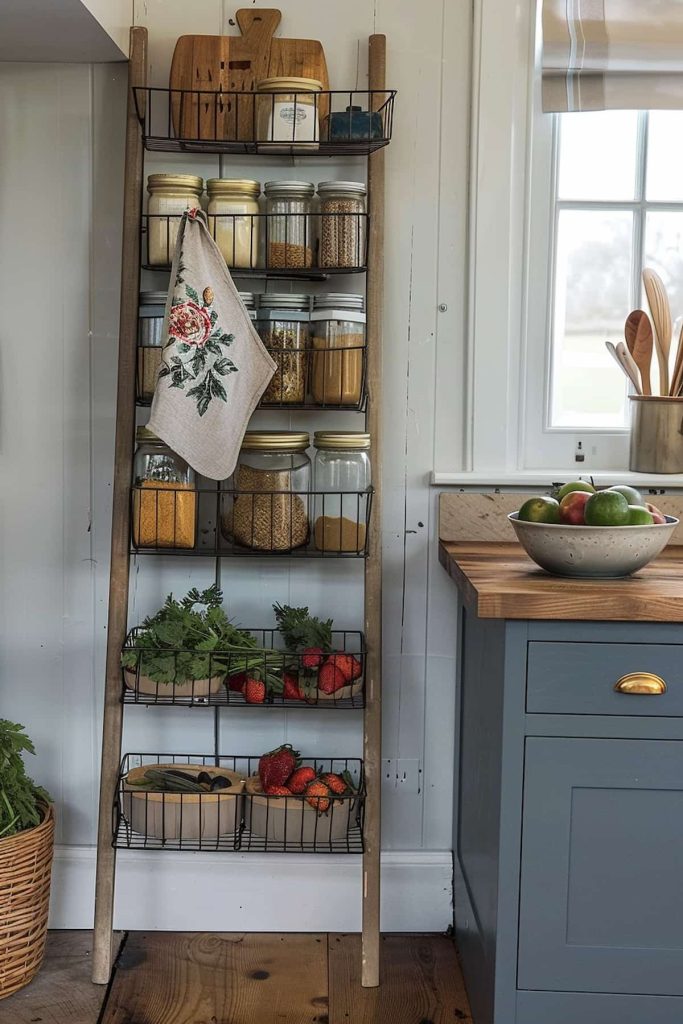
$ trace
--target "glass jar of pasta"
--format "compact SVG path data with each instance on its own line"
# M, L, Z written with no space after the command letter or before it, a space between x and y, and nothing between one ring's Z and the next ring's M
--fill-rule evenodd
M276 431L246 431L231 485L223 495L221 526L223 536L237 545L262 551L288 551L305 545L309 539L309 497L311 485L311 463L306 451L310 443L308 432Z
M313 401L321 405L359 406L363 396L366 335L366 319L363 296L359 294L337 293L325 293L315 296L311 317L312 353L310 390Z
M213 178L206 181L208 200L207 212L209 228L229 268L255 269L258 265L260 229L259 204L258 199L261 191L260 182L246 179L233 179Z
M196 539L197 498L194 470L151 431L142 425L136 432L137 447L134 460L134 478L132 512L132 525L133 545L137 548L194 548Z
M366 546L371 476L371 468L369 456L370 438L368 433L316 431L314 437L316 452L314 473L315 487L314 516L314 541L316 549L324 553L363 554Z
M264 184L267 211L266 226L266 267L273 269L301 269L313 266L314 234L311 213L311 205L315 190L313 183L297 181L271 181Z
M309 296L305 294L283 293L265 293L260 296L256 325L258 333L276 364L276 370L261 400L262 405L287 405L304 403L306 395L308 350L310 346L310 327Z
M181 217L185 210L200 207L203 188L203 178L194 175L161 173L148 175L147 190L149 194L147 213L147 265L152 266L166 266L171 264L176 243Z

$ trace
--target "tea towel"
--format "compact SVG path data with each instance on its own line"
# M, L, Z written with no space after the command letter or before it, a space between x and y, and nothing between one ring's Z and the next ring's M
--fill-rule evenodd
M199 474L214 480L222 480L230 476L233 471L248 422L276 368L240 299L221 252L208 231L205 213L195 208L184 213L179 229L171 273L171 285L165 311L164 335L166 339L156 385L149 424L150 429Z

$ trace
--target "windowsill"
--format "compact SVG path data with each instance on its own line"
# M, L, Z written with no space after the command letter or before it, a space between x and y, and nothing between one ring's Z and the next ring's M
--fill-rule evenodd
M618 484L629 484L643 490L683 490L683 474L672 474L662 475L637 473L621 470L610 471L604 470L592 472L577 465L573 468L562 470L528 470L502 473L450 472L433 471L430 480L431 486L457 487L461 489L547 487L556 482L564 482L580 478L592 478L598 485L607 486Z

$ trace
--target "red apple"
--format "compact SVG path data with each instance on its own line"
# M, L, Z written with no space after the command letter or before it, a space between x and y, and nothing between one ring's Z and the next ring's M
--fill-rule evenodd
M646 503L646 507L648 511L652 514L653 518L655 524L662 524L666 523L666 519L663 513L654 505L650 503Z
M573 491L565 495L560 504L559 514L561 523L568 525L573 525L578 526L585 525L584 511L587 501L594 495L589 492Z

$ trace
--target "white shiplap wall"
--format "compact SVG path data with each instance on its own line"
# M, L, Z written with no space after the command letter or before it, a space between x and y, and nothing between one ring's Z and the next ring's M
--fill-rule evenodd
M60 840L54 912L56 923L88 925L91 886L106 615L119 264L122 117L126 78L122 66L74 67L1 65L0 135L3 169L0 179L0 338L0 465L3 469L0 652L0 715L26 722L39 750L34 773L50 786L60 806ZM384 386L385 441L384 594L384 758L419 761L420 793L405 793L388 781L384 792L383 841L400 886L411 885L410 863L438 885L426 916L411 902L396 927L439 927L449 921L447 853L450 848L455 662L455 604L452 586L436 561L436 497L428 485L434 450L434 400L437 378L453 371L462 344L467 164L469 5L463 0L348 0L342 7L312 0L282 0L281 34L322 39L333 87L366 83L368 35L377 30L388 36L388 83L399 90L392 144L387 151L387 209ZM270 624L262 599L307 603L349 629L361 623L361 567L348 562L302 565L224 560L223 584L230 613L244 624ZM285 738L308 753L357 755L361 747L358 715L248 712L223 717L223 750L256 753ZM135 0L135 21L150 29L150 84L164 84L175 38L184 32L232 32L233 5L223 0ZM200 751L212 741L210 715L198 711L132 709L126 715L124 750ZM186 167L206 176L303 177L313 181L362 173L363 163L198 158L158 154L148 157L148 171ZM210 581L213 568L207 561L146 558L132 566L131 622L156 608L167 592ZM137 881L119 889L119 924L163 927L153 901L134 916ZM285 418L260 414L261 424L314 427L301 412ZM349 426L349 416L319 415L315 425ZM193 926L212 927L208 900ZM306 920L314 927L334 926L334 920L316 923L315 908ZM460 401L461 381L453 377L453 402ZM358 281L350 278L339 286L353 291ZM122 868L134 880L134 864Z

